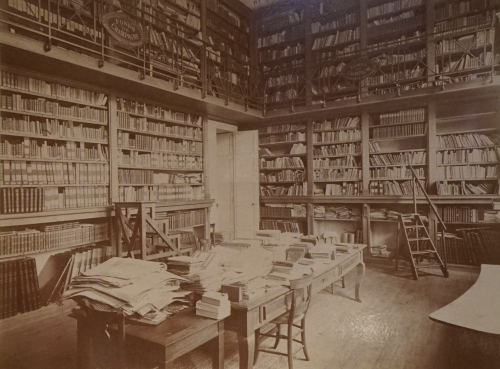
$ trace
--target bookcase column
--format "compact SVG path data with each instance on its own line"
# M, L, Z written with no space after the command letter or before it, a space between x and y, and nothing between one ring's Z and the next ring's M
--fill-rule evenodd
M306 79L305 88L306 106L312 106L312 93L311 89L312 85L313 70L312 61L312 44L313 40L311 30L311 23L313 8L313 4L308 4L304 10L304 16L305 38L305 55L304 59L305 65L305 81Z
M119 201L118 173L118 156L119 152L118 147L117 131L118 127L117 116L117 98L116 93L110 91L109 96L109 148L110 184L110 193L109 195L112 203Z
M201 62L200 69L202 88L202 98L206 98L208 72L206 44L208 40L207 33L207 19L206 0L200 0L200 28L203 42L202 51L202 57L200 58Z
M428 124L427 147L427 154L428 160L427 164L428 182L428 190L430 194L436 194L436 188L437 172L436 159L437 139L436 132L437 134L436 123L436 106L434 101L430 101L427 108L428 114Z
M307 191L307 196L314 196L314 174L313 165L314 161L313 146L313 121L310 117L306 123L306 152L308 153L306 157L307 163L306 167L307 169L307 184L308 182Z
M426 20L426 36L427 40L426 47L427 52L426 55L426 63L428 67L427 74L427 82L435 82L435 73L434 73L436 61L436 50L435 45L434 36L435 10L434 12L435 0L428 0L425 2Z
M370 122L369 119L369 115L365 110L361 115L361 120L362 150L362 195L369 195L370 170L369 151L369 126Z

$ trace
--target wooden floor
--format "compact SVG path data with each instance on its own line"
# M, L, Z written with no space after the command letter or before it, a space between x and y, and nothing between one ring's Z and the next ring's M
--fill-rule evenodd
M316 296L307 318L307 337L311 361L307 362L298 357L294 362L294 369L483 369L500 369L500 343L497 337L487 337L437 323L428 318L429 314L454 300L470 288L477 278L479 272L471 270L453 271L447 280L436 271L431 275L424 275L417 281L410 279L410 273L405 271L396 276L387 266L368 265L361 291L362 304L353 301L355 272L347 276L347 289L338 287L333 295L324 290ZM68 302L62 307L53 305L36 312L0 322L0 369L75 369L76 327L74 320L66 316L72 305ZM205 346L175 361L176 369L210 368L210 357ZM226 355L225 368L238 369L238 356L236 335L227 331L225 349ZM262 353L256 368L274 369L287 368L286 358Z

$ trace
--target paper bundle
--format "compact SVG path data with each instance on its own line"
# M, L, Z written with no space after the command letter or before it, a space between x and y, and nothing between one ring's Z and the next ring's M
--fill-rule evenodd
M196 303L196 313L197 315L219 320L223 319L230 315L231 311L231 307L229 299L227 294L220 293L211 291L204 293L201 300Z

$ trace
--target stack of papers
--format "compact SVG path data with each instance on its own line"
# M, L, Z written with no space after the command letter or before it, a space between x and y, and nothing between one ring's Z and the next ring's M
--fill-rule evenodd
M219 232L215 232L215 244L217 245L227 241L230 239L230 232L226 231L217 231Z
M167 267L168 271L181 276L193 274L194 272L198 272L203 262L202 258L198 258L187 256L176 256L168 259L167 263Z
M228 295L226 294L215 292L207 292L203 294L201 301L200 299L196 304L196 313L197 315L219 320L223 319L230 315L231 309L230 301L228 299Z
M247 248L260 246L262 245L262 241L261 240L249 239L235 239L235 240L223 242L221 245L223 247L235 249L247 249Z
M63 298L70 298L75 299L86 298L94 309L105 311L116 311L121 308L126 316L136 315L136 320L144 317L149 313L154 313L154 325L161 318L165 319L167 315L160 312L163 308L176 300L185 296L187 292L179 291L179 285L183 278L166 271L166 264L134 259L127 259L115 257L75 277L68 290L63 294Z
M336 256L336 249L335 245L323 243L320 243L314 247L310 250L310 254L312 259L323 259L327 261L334 260L335 260Z
M292 280L299 279L306 275L312 274L312 269L308 266L297 263L293 263L291 270L285 270L284 266L281 270L276 270L272 271L265 277L269 280L274 280L279 281L281 285L286 286L290 285L289 281Z

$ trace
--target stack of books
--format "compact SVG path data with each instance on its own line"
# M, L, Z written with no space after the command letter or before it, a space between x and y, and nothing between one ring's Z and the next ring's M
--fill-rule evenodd
M221 231L215 232L215 244L217 245L229 240L231 237L231 236L230 232L222 230L224 231ZM213 232L212 235L213 237Z
M370 252L372 257L378 257L389 258L391 253L387 249L387 245L373 245L375 246L370 246Z
M317 245L310 250L311 259L316 259L335 260L336 258L336 248L334 245L323 243Z
M168 271L177 275L184 276L190 275L194 273L199 271L201 266L202 266L203 260L198 258L187 256L176 256L168 259L167 264L167 269Z
M227 294L216 292L210 291L203 294L201 300L197 301L196 306L196 315L197 315L219 320L223 319L230 315L231 307L229 299Z

